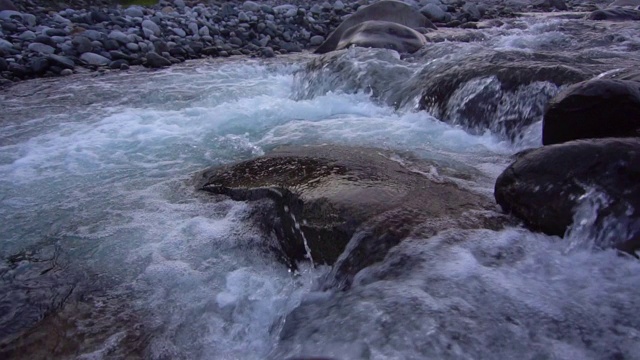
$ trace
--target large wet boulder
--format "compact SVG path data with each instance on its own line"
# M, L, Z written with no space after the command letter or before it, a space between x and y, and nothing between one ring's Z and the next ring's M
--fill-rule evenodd
M426 44L426 39L422 34L406 26L392 22L382 21L365 21L346 30L342 35L336 49L337 50L348 48L352 46L392 49L401 53L412 53L418 50Z
M640 20L640 10L633 9L624 7L613 7L594 11L588 15L587 14L587 19L592 20L625 21L633 21Z
M272 214L263 215L267 231L276 235L282 252L289 265L295 267L296 262L311 257L314 263L335 264L330 286L348 286L352 277L361 269L383 259L389 249L411 234L417 232L427 237L447 228L476 228L499 224L492 201L448 181L446 176L469 178L469 174L451 167L417 159L409 154L401 154L379 149L336 146L307 146L303 147L282 147L265 156L226 167L210 169L202 173L198 181L199 188L208 192L226 195L236 200L251 201L270 199L273 203Z
M504 50L497 51L478 48L476 52L469 53L454 66L449 62L440 62L436 61L405 82L407 88L421 89L419 107L428 111L441 121L461 126L471 133L482 134L488 130L503 137L513 139L517 138L527 126L541 120L547 103L558 94L562 86L569 85L586 80L607 69L603 64L581 57L568 57L561 54ZM435 49L439 51L438 55L447 56L447 47L457 46L453 44L441 47L429 46L418 52L427 54Z
M414 8L402 2L384 0L365 7L360 7L356 12L341 23L328 37L323 44L318 47L315 52L321 54L336 50L345 32L352 27L367 21L384 21L396 23L413 29L424 28L430 28L435 29L435 26L427 18Z
M564 236L568 228L574 224L576 210L582 207L583 216L595 216L594 223L595 229L600 235L601 246L615 246L627 251L640 248L640 138L608 138L600 139L578 140L539 148L518 154L515 162L498 177L495 187L495 199L503 209L521 219L533 230L553 235ZM578 223L589 219L579 218Z
M545 145L560 143L572 140L588 138L621 137L635 137L640 136L640 82L628 80L595 79L579 83L571 86L550 101L544 115L542 140Z

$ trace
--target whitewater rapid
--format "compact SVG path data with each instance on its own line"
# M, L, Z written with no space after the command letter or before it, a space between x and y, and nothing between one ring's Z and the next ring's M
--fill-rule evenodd
M301 264L300 273L292 274L265 245L265 236L253 220L254 205L198 193L193 185L193 174L205 168L260 156L278 145L326 143L369 146L415 153L418 157L438 159L470 173L469 181L460 185L492 198L494 181L517 151L540 142L540 123L534 124L518 144L489 132L473 135L456 125L443 124L427 111L389 107L366 92L348 92L326 89L306 98L295 92L297 76L309 54L296 59L263 61L243 59L192 62L160 71L134 71L130 73L82 74L69 78L24 83L0 95L2 106L0 141L0 257L0 347L36 357L52 353L61 358L96 359L139 355L147 358L220 359L277 359L300 355L334 357L338 359L511 358L519 354L527 358L587 359L616 354L628 359L640 353L640 317L635 313L640 303L640 264L612 251L595 251L587 244L571 243L516 227L500 231L452 229L429 239L409 238L390 252L386 260L361 272L348 292L319 291L317 285L330 269ZM499 46L514 46L531 40L526 33L518 40L503 36ZM54 349L41 345L54 341L65 345Z

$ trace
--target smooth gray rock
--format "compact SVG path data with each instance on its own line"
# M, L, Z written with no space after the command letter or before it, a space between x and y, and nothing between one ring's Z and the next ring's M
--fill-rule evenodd
M334 3L333 8L333 9L337 11L341 11L345 9L345 4L340 0L338 0Z
M258 3L251 1L245 1L242 6L242 9L245 11L257 12L260 10L260 6Z
M111 61L107 58L101 55L89 52L85 53L83 53L80 57L81 60L91 65L98 66L104 66L108 65Z
M413 29L418 28L436 28L429 19L428 19L417 10L406 4L401 2L389 0L383 0L368 6L360 8L355 13L345 20L329 35L327 39L321 46L316 49L315 53L324 53L335 50L341 40L343 34L350 28L363 22L372 20L390 22L396 23Z
M8 50L13 49L14 49L14 47L12 43L6 40L0 38L0 49Z
M90 30L86 30L80 34L82 35L93 41L97 41L102 39L104 36L104 34L96 30L94 30L88 29Z
M35 39L36 38L36 34L32 31L28 30L19 35L18 39L25 41L31 41Z
M126 45L126 47L127 49L133 52L137 52L140 51L140 48L138 44L136 43L130 43Z
M75 47L77 52L81 54L83 53L90 52L93 50L93 45L91 41L88 37L82 36L76 36L72 41L73 46Z
M68 76L73 74L73 70L69 69L65 69L60 72L60 75L64 76Z
M139 6L130 6L130 7L124 10L124 14L131 17L138 17L142 18L144 15L143 8Z
M184 37L186 36L186 32L183 29L179 28L172 28L173 33L180 37Z
M141 26L144 29L150 30L154 35L159 36L161 35L161 28L154 22L150 20L146 19L142 21Z
M47 59L53 62L55 65L60 66L67 69L72 69L76 66L75 65L74 61L66 57L52 54L53 55L48 55Z
M23 14L20 12L16 10L2 10L4 11L0 11L0 18L1 20L10 21L13 19L17 19L20 21L24 20L23 19Z
M449 15L438 6L434 4L430 3L420 9L421 14L422 14L432 21L439 22L447 22L452 17Z
M115 40L122 44L128 44L126 43L132 42L131 41L127 35L122 32L117 30L114 30L109 33L108 38Z
M145 66L153 68L157 68L169 66L173 63L168 59L160 55L155 52L150 52L146 54L146 59Z
M50 37L46 35L39 35L32 41L39 43L41 43L54 47L56 46L56 42Z
M323 36L319 35L315 35L310 38L310 45L313 46L318 46L323 43L325 39Z
M40 43L32 43L28 45L28 49L31 51L46 55L55 53L55 48L51 47L51 46Z
M238 15L238 20L241 22L249 22L250 20L249 16L243 11L240 11Z
M208 27L206 26L202 26L199 30L198 32L200 36L205 37L210 36L210 31Z
M406 26L397 23L382 21L366 21L350 28L344 32L335 50L345 49L354 46L391 49L403 53L412 53L423 47L426 43L426 38L420 33Z

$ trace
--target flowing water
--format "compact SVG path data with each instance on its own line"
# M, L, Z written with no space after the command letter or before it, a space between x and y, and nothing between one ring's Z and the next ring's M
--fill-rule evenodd
M506 358L557 359L638 358L640 351L640 263L610 250L595 250L588 226L575 230L568 240L536 234L515 226L501 231L451 229L428 239L409 238L392 250L384 261L359 272L349 292L319 291L329 267L301 263L299 273L292 274L266 246L267 241L252 216L260 207L196 192L192 181L194 173L205 168L260 156L277 145L334 143L411 151L421 157L442 159L469 171L473 180L463 185L491 198L495 179L510 162L514 152L540 144L540 107L563 87L543 81L505 93L496 93L494 78L484 76L461 85L445 105L418 111L420 100L414 83L449 60L449 66L481 48L496 51L523 51L558 49L573 44L571 21L537 20L517 27L486 31L487 42L435 45L423 64L402 60L393 52L355 49L346 52L350 66L334 77L303 70L310 54L270 61L243 59L196 61L160 71L135 70L128 73L82 74L73 77L25 82L0 93L0 245L0 353L3 357L36 358L279 359L295 356L323 356L339 359ZM519 130L516 139L494 128L468 130L436 120L443 116L460 125L465 106L484 90L503 101L489 109L497 121L528 113L532 124ZM633 54L638 34L616 31L626 39L601 46L603 54ZM389 73L401 75L398 91L379 91ZM585 205L576 215L584 226L595 209ZM446 45L451 53L443 60L440 56ZM402 105L396 101L397 92L403 95Z

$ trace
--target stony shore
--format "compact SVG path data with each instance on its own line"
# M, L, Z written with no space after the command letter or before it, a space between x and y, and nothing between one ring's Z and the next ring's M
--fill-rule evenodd
M257 57L269 57L311 49L321 44L332 30L359 7L372 2L368 0L319 2L271 0L267 2L211 1L205 3L180 0L161 1L155 6L123 6L108 0L95 1L73 0L62 2L27 0L14 5L9 1L0 2L0 86L28 78L68 75L79 69L127 69L131 66L141 65L154 68L168 66L188 59L237 55ZM475 21L486 18L511 17L518 11L597 10L596 4L577 1L549 0L530 2L496 0L479 3L460 1L422 0L410 2L439 27L473 27Z

